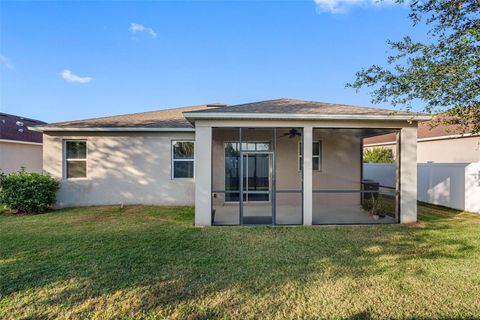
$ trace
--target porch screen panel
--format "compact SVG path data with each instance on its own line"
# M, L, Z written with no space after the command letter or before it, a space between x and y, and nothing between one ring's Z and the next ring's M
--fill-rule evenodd
M239 203L240 191L240 152L239 148L240 138L240 132L239 128L213 128L212 133L212 225L240 225L240 207Z
M375 202L379 202L382 210L387 216L392 217L398 222L400 218L399 197L400 190L398 177L400 168L399 163L401 155L400 144L400 130L385 130L378 131L363 138L363 186L365 193L365 197L364 202L370 200ZM372 189L378 190L377 194L368 192ZM375 195L380 199L375 201ZM379 145L376 142L385 142Z
M276 163L275 200L275 224L280 225L298 225L303 224L303 175L301 166L299 166L299 148L301 148L302 136L302 128L276 128L276 135L275 143Z
M398 223L396 214L397 202L395 186L384 186L376 179L365 179L364 173L363 154L364 150L363 146L365 137L371 137L375 135L396 132L392 129L372 128L359 129L345 128L323 128L313 130L313 140L320 142L320 170L312 172L313 194L313 224L364 224L387 223ZM376 207L381 214L373 214L372 207Z
M275 129L271 128L250 128L246 127L241 129L241 142L239 146L241 154L243 170L241 173L242 179L241 183L244 196L241 205L242 214L241 217L243 225L262 224L273 224L274 196L273 192L274 188L274 159Z

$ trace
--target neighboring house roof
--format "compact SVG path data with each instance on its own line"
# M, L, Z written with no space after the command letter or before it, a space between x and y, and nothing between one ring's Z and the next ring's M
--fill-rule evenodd
M469 136L471 135L462 131L458 126L450 125L440 125L433 127L430 121L428 121L419 123L417 132L417 136L419 140L441 139L456 138L464 136L462 135ZM395 143L396 139L395 134L390 134L382 135L364 139L364 145L387 144L391 143Z
M365 117L369 116L392 120L401 119L423 120L418 117L429 118L423 114L395 111L391 110L334 104L288 99L272 100L228 106L215 104L211 105L203 105L123 115L82 120L53 123L45 126L38 127L37 130L44 131L72 131L76 130L85 131L143 130L148 131L162 130L176 131L194 130L190 120L204 116L210 118L222 115L226 118L233 118L239 114L244 118L266 115L267 120L279 116L293 118L297 115L307 119L311 116L318 117L345 119L357 119L356 115Z
M0 140L9 140L14 141L25 142L42 143L42 134L31 130L27 127L43 125L45 122L37 120L9 114L4 113L0 113Z

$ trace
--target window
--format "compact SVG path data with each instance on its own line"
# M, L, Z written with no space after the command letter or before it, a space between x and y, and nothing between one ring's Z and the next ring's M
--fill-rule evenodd
M269 151L270 149L270 143L268 142L243 142L242 145L242 151ZM237 156L239 156L239 143L237 142L225 142L224 144L225 148L225 152L228 154L238 153Z
M87 178L87 142L82 140L70 140L65 142L65 176L67 179L78 178Z
M270 149L270 143L268 142L243 142L242 145L242 151L269 151Z
M321 171L321 141L314 141L312 144L312 167L313 171ZM302 144L303 143L299 142L298 155L298 170L301 171L303 166L302 157L303 150L302 148Z
M194 141L172 141L172 179L181 178L194 178Z

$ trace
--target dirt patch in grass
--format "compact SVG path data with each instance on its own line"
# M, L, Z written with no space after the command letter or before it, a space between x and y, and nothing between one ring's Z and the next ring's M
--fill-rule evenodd
M89 223L106 221L114 219L118 219L129 215L136 214L141 210L142 206L119 206L98 206L90 207L89 214L69 215L65 220L66 223ZM72 210L81 212L85 212L85 208L75 208L71 209L67 209L61 210L68 212Z

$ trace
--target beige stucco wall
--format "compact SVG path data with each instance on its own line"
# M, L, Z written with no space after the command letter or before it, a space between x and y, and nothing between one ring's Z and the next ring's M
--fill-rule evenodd
M29 172L33 172L42 173L42 144L34 144L16 143L0 141L0 170L7 173L18 171L23 167Z
M194 205L194 179L171 179L171 141L181 139L195 139L194 133L103 133L58 133L44 134L44 170L56 178L62 179L60 189L57 195L57 207L63 207L110 204L133 204ZM63 179L63 143L64 139L87 139L87 179Z
M322 168L321 172L317 172L313 171L313 190L361 190L361 131L358 129L314 129L314 133L313 140L322 142L323 155L322 160ZM313 196L313 207L324 205L343 205L360 204L360 193L315 193Z
M475 136L473 137L467 137L451 139L427 141L419 141L417 147L417 157L419 163L425 163L431 161L441 163L451 163L480 162L480 136Z
M466 137L446 139L438 140L418 141L417 148L417 155L418 163L436 162L439 163L465 163L480 162L480 136L469 136L471 137ZM366 146L365 149L371 149L380 147L387 148L392 150L395 158L396 158L396 149L395 145L383 145L381 146Z

